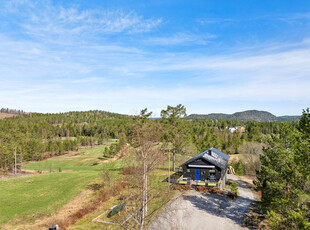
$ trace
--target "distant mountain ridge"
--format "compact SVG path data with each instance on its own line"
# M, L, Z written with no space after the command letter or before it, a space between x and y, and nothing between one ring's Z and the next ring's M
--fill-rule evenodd
M265 111L253 110L248 110L246 111L233 113L233 114L216 113L206 114L192 114L187 117L190 118L201 118L216 119L229 120L250 121L268 122L293 121L298 120L300 116L278 116L278 117L269 112Z

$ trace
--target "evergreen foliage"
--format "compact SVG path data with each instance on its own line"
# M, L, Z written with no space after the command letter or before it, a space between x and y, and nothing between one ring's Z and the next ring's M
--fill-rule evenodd
M263 211L269 216L270 224L273 229L310 229L310 137L310 132L309 127L310 121L309 108L303 114L299 122L298 128L292 128L287 124L283 125L278 136L274 136L269 140L270 148L264 149L264 154L261 158L261 168L257 173L257 179L255 182L257 189L262 191L262 203Z
M76 112L53 114L29 113L20 112L24 116L17 116L0 120L0 171L7 172L13 168L14 160L14 148L23 161L38 161L53 156L63 154L71 150L75 150L80 146L88 146L101 145L108 139L121 139L119 144L123 146L122 139L131 136L134 123L134 118L129 116L94 110L96 111ZM214 147L226 153L231 154L238 153L240 145L249 141L263 142L280 134L281 127L285 124L292 129L297 128L298 122L281 123L269 122L245 122L229 120L199 119L194 119L182 118L186 115L184 106L179 105L176 107L167 107L163 114L163 119L148 119L154 126L162 126L161 132L161 141L173 144L174 152L178 154L188 153L192 155L209 148ZM113 144L109 150L104 150L103 155L107 157L113 156L119 151L119 146ZM236 126L242 126L246 128L246 132L242 132L229 133L228 128ZM141 116L148 117L150 114L145 111ZM8 109L4 111L12 111Z
M56 114L44 114L34 113L21 116L13 117L0 120L0 171L7 172L13 168L14 160L14 148L23 161L36 161L44 159L51 156L60 155L71 150L75 150L80 146L90 146L103 144L104 140L111 139L120 138L120 134L128 135L130 131L130 127L132 118L128 116L101 111L88 111L86 112L72 112Z

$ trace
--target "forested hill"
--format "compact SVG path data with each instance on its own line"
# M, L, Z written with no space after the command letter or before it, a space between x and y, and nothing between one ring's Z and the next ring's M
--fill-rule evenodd
M98 110L91 110L89 111L74 111L62 113L46 113L48 114L42 113L31 113L30 116L41 117L51 118L53 119L56 117L67 120L68 119L72 121L70 122L78 122L76 123L82 122L86 122L88 119L93 118L99 118L100 116L100 119L105 118L105 119L112 118L120 119L124 118L128 118L131 116L122 114L104 111ZM69 118L76 118L73 121Z
M251 110L241 112L237 112L233 114L216 113L206 114L192 114L187 117L190 118L202 118L215 119L228 120L249 121L269 122L269 121L273 122L286 121L293 121L298 120L300 116L280 116L278 117L269 112L265 111Z
M76 149L79 146L85 146L100 145L107 139L120 138L121 135L128 135L130 128L132 117L125 115L95 110L94 111L78 112L57 113L53 114L31 113L15 113L11 110L5 110L4 113L15 116L0 120L0 171L3 170L11 169L13 164L13 153L16 149L17 154L23 154L23 161L34 160L40 160L51 156L64 154L67 151Z
M78 117L78 121L81 117L83 119L87 119L91 117L98 116L102 117L103 118L126 118L130 116L128 115L120 114L116 113L98 110L82 111L73 111L61 113L41 113L33 112L35 113L30 112L26 112L22 110L10 109L6 108L2 108L0 111L0 119L17 116L26 116L47 117L63 117L61 118L68 117L66 118L74 117Z

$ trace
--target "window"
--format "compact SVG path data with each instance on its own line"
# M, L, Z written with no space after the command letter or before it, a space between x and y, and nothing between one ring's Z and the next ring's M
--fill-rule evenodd
M190 172L190 169L187 169L187 172Z

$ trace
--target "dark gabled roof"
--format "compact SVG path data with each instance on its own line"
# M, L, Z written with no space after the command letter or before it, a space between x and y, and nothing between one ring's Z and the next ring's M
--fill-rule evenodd
M223 169L224 169L227 167L230 156L212 147L213 148L211 148L200 153L195 156L181 165L181 166L186 165L196 160L201 158L206 160L211 163Z
M210 150L223 158L228 161L230 158L230 156L222 152L217 149L212 147L212 148L208 150Z

